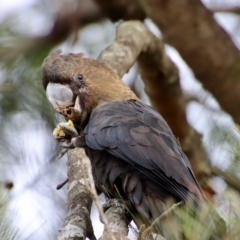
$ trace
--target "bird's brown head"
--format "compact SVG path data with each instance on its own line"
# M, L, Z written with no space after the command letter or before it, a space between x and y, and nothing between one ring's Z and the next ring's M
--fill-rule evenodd
M99 60L84 58L82 54L61 54L61 50L53 53L51 53L44 61L42 65L42 75L43 85L46 91L49 100L55 109L69 119L75 122L78 121L84 121L91 113L100 102L107 102L119 100L137 99L136 95L124 84L117 74L113 72L107 64Z

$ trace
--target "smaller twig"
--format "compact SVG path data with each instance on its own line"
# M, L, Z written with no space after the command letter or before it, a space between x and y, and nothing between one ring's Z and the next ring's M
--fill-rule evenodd
M68 177L65 181L57 185L56 189L59 190L69 181Z
M236 190L240 192L240 179L233 174L227 171L223 171L220 169L216 167L212 166L211 169L212 173L215 175L220 177L224 179L227 184Z
M57 158L57 159L61 159L68 151L68 149L61 149L61 150Z
M92 169L90 164L88 164L87 166L86 164L87 175L89 176L85 176L85 179L89 179L89 184L87 184L88 189L92 196L92 198L99 212L100 217L102 221L104 224L105 228L109 235L110 239L115 240L117 240L116 239L113 234L109 226L108 221L105 215L101 204L99 200L98 195L96 190L92 173ZM84 171L83 171L84 173L86 172Z
M154 232L156 228L157 225L161 224L161 221L166 217L167 217L168 214L174 210L174 209L183 204L183 201L182 200L181 202L174 204L166 211L160 215L157 219L154 220L152 224L148 228L144 229L145 228L140 228L140 230L142 229L143 231L142 232L140 231L138 240L141 240L146 238L149 234Z
M139 232L137 240L142 240L142 238L143 240L142 235L146 228L145 224L141 224L143 225L140 225L139 230Z

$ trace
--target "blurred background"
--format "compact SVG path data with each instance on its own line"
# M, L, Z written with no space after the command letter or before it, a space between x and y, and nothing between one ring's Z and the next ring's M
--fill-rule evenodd
M82 14L82 20L81 25L76 23L77 15L72 14L71 18L65 19L69 14L78 7L76 1L21 0L0 0L0 7L0 239L31 240L39 239L43 240L56 239L58 230L61 226L65 216L67 187L57 191L55 187L66 179L66 157L58 158L60 148L52 136L52 130L63 119L57 115L47 101L41 82L41 64L44 58L53 50L62 49L64 53L71 52L82 52L88 57L97 58L101 51L113 41L116 27L120 22L113 23L94 8L91 1L82 1L86 9L83 13L80 6L79 10ZM169 56L178 67L180 74L181 86L185 94L192 97L187 104L186 113L189 124L201 134L204 147L211 165L226 174L226 179L213 175L212 182L215 191L214 202L219 212L226 220L229 228L233 228L236 223L240 224L239 189L230 184L232 179L237 187L240 174L240 143L239 126L235 124L230 116L221 110L217 102L210 93L203 89L201 83L196 80L192 71L173 47L166 45L166 50ZM217 21L229 34L238 48L240 47L240 10L240 3L236 0L203 0L204 5L214 11L214 16ZM124 81L135 90L144 102L150 103L144 91L144 86L137 71L137 66L133 66L129 73L124 76ZM146 19L144 24L161 39L162 34L150 19ZM101 235L102 227L97 223L95 230L97 237ZM92 215L95 222L98 218L98 212L94 209ZM230 8L236 9L236 11L223 11Z

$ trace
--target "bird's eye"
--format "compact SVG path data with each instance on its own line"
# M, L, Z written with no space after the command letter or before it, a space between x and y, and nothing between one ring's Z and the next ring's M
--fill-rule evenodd
M83 81L84 78L82 74L77 74L76 78L77 76L77 80L82 81Z
M84 87L85 85L85 79L83 75L81 74L76 74L74 77L74 81L76 85L76 86L80 87Z

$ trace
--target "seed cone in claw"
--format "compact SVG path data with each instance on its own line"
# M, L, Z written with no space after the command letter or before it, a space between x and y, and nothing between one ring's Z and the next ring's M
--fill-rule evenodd
M70 133L65 129L64 130L63 126L70 127L74 128L74 125L72 121L70 120L67 122L63 122L59 123L59 124L53 131L53 135L55 139L62 138L71 137Z

